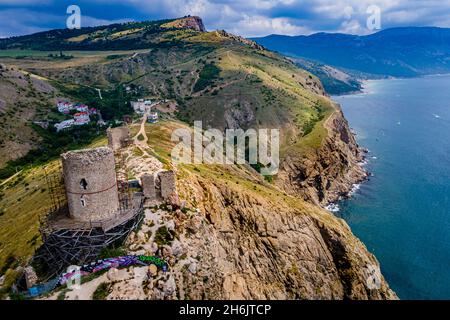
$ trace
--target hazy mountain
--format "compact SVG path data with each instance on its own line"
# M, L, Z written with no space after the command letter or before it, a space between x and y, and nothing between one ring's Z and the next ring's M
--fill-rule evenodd
M293 36L273 35L252 39L260 44L272 50L278 51L286 55L311 59L337 67L341 67L378 75L401 76L414 76L426 74L445 73L450 72L450 29L433 27L406 27L388 29L366 36L361 36L342 34L319 33L308 36Z

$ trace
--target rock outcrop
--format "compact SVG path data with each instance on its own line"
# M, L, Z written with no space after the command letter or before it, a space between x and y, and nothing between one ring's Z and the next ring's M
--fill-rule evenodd
M225 37L226 37L234 41L239 42L243 44L247 45L255 49L260 50L264 50L264 46L260 45L254 41L229 33L224 30L218 30L216 31L220 36Z
M312 203L319 205L325 205L347 195L353 185L366 179L368 175L362 166L365 156L364 150L359 147L340 109L331 115L329 119L325 122L325 126L328 131L328 135L324 140L320 148L304 157L300 157L294 153L289 153L281 163L280 170L277 179L277 184L289 194L299 196Z
M397 299L395 293L391 291L380 273L378 262L353 235L345 222L314 206L288 196L279 195L286 198L285 202L263 194L259 195L223 181L212 181L196 175L191 175L181 184L182 192L199 205L197 209L188 211L159 209L148 210L141 230L129 238L129 251L135 254L160 254L169 264L169 272L147 272L146 276L141 272L139 276L124 276L112 286L108 299L343 299ZM155 234L163 227L172 235L163 243L155 244ZM127 295L131 291L139 294Z
M162 26L164 27L181 28L192 29L196 31L202 32L206 32L206 29L201 18L197 16L187 16L182 18L181 18L165 24Z
M368 253L364 245L353 235L345 222L318 208L287 196L283 196L284 202L263 194L259 195L227 183L212 182L199 179L190 185L194 198L200 205L207 221L199 215L180 228L179 233L189 229L192 234L185 244L199 257L197 264L197 275L209 277L198 290L193 289L198 277L188 273L178 285L191 292L188 298L249 299L392 299L397 296L391 291L379 272L379 266L374 256ZM379 285L375 290L369 283L370 275L367 270L377 270Z

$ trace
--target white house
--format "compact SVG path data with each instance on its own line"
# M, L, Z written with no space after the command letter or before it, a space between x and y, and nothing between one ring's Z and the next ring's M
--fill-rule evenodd
M138 101L132 101L131 104L132 107L136 113L141 114L147 113L150 112L152 103L151 100L138 99Z
M68 119L70 120L66 120L59 123L55 124L55 129L56 127L57 132L61 131L61 130L69 128L75 124L75 120L73 119Z
M59 101L57 104L58 111L61 113L68 114L73 108L73 104L68 102Z
M86 124L90 122L90 120L88 112L80 112L75 114L74 113L74 117L75 125L82 125Z

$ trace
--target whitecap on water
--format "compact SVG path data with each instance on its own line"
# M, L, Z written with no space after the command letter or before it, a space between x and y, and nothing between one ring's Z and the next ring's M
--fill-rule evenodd
M364 166L368 164L368 160L366 159L363 160L359 162L358 163L359 166Z
M353 184L352 188L351 189L348 194L348 196L351 196L360 189L360 184Z
M338 204L334 203L331 203L324 207L325 209L331 212L339 212L340 209Z

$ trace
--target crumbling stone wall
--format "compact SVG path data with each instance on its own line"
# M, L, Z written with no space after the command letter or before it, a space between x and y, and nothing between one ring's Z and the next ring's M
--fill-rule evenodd
M62 160L64 180L68 203L70 217L76 220L83 221L100 221L114 217L119 207L119 203L116 179L114 153L109 147L100 147L99 148L70 151L61 155Z
M171 201L172 200L171 196L177 195L176 186L176 180L175 173L170 170L166 171L159 172L156 176L152 174L146 174L141 177L141 180L143 191L145 198L152 201L155 200Z
M163 171L158 174L160 181L161 192L161 196L166 202L172 194L176 193L176 183L175 176L174 172L170 170L171 171Z
M125 146L129 143L130 139L130 131L128 127L126 126L121 126L123 127L109 128L107 130L108 141L108 145L113 151L117 150Z
M151 201L157 200L156 195L156 189L155 176L152 174L145 174L141 177L141 181L143 190L144 197Z

